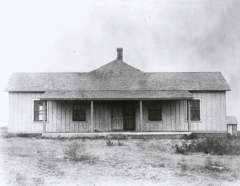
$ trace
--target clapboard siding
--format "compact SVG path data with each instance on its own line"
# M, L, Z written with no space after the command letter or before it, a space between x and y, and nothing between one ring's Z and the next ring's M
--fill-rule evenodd
M200 98L201 100L201 111L200 113L201 121L191 121L191 131L196 132L226 132L226 125L225 121L226 117L226 97L225 92L193 92L193 96L196 98Z

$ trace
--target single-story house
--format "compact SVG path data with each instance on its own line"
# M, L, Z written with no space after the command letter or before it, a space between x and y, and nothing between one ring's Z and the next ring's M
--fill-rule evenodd
M226 116L226 91L230 91L230 87L223 76L221 72L144 72L129 65L123 61L123 48L117 48L117 59L101 67L90 72L81 73L77 72L43 73L13 73L5 89L9 92L9 121L8 132L13 133L85 133L108 132L122 132L129 131L137 133L140 132L184 132L207 133L227 133Z

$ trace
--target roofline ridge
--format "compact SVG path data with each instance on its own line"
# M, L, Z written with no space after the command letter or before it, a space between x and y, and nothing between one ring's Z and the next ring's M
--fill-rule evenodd
M56 74L59 73L60 74L67 73L65 74L69 73L73 73L80 74L78 73L82 74L86 74L90 72L13 72L13 74Z
M171 71L173 72L144 72L147 73L223 73L220 71L205 71L191 72L187 72L181 71L183 72L177 71L179 72L175 72Z
M89 72L89 73L94 72L109 64L112 63L116 62L121 61L121 63L123 63L131 67L132 68L133 68L138 71L142 73L146 73L137 68L119 59L115 59L115 60L109 62L103 65L98 68L95 69Z

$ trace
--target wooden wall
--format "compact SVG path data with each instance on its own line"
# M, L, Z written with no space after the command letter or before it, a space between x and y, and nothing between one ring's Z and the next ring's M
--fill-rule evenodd
M13 133L39 133L43 132L43 121L34 121L33 114L34 116L34 106L33 102L41 97L41 93L9 93L9 117L8 132ZM90 131L90 101L87 102L86 107L86 121L80 122L76 121L72 121L72 101L48 101L47 106L47 113L46 132L85 132Z
M35 133L42 132L43 128L43 125L41 121L35 122L33 120L33 100L35 99L39 99L41 93L9 93L9 117L8 132L13 133L30 133L34 132Z
M91 122L90 120L91 116L90 101L86 101L86 121L73 121L72 117L73 117L72 113L73 103L72 101L48 101L48 120L46 123L46 132L87 132L91 130Z
M196 132L226 132L227 130L225 121L226 115L226 99L225 92L193 92L194 97L201 99L201 121L196 121L198 122L191 121L191 131ZM41 93L9 93L9 132L14 133L39 133L43 131L43 126L42 121L33 121L33 101L41 96ZM86 101L86 121L72 121L72 101L48 101L47 107L48 111L48 120L46 123L46 132L91 132L91 116L90 101ZM143 126L142 131L188 131L188 123L186 119L186 100L170 101L164 100L166 101L162 101L162 121L148 121L148 107L149 101L143 101ZM107 102L101 101L94 101L94 130L101 131L111 131L111 101ZM136 131L141 131L139 101L135 101L135 125Z
M201 119L202 120L197 122L191 121L191 131L198 132L210 132L208 131L215 132L226 132L227 130L226 121L226 93L224 92L193 92L194 97L199 98L201 98L201 110L200 115Z
M143 127L142 131L173 131L188 131L188 123L186 122L185 113L185 101L183 100L163 100L165 101L161 101L162 107L162 120L160 121L148 121L148 109L149 101L143 101ZM137 121L139 120L138 118Z
M227 131L225 119L226 117L226 99L225 92L193 92L194 98L200 98L201 102L200 114L201 120L199 121L191 121L191 127L190 131L195 132L225 132ZM188 124L186 112L187 106L187 100L179 100L177 101L162 101L162 121L148 121L148 107L149 101L143 101L143 131L188 131ZM138 125L139 126L139 118L137 118ZM140 127L138 127L138 131L140 131ZM136 116L139 117L139 115Z

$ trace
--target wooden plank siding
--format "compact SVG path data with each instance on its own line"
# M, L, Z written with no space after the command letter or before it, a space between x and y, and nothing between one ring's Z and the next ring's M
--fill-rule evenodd
M86 102L86 121L73 121L72 110L72 101L48 101L48 105L49 105L48 109L49 117L49 123L46 124L49 125L47 132L88 132L91 130L90 123L90 102Z
M143 101L143 121L144 125L143 130L145 132L150 132L157 131L155 132L180 131L187 131L187 129L185 126L185 120L184 101L182 100L174 100L168 101L164 100L166 101L161 101L162 105L162 120L160 121L148 121L148 109L149 101ZM139 118L135 119L138 120L138 119Z
M200 117L201 121L191 121L192 130L190 131L195 132L226 132L226 121L225 123L226 117L226 96L225 92L193 92L193 96L196 98L200 98L201 100Z
M148 111L149 101L143 100L142 103L142 111L143 125L141 129L140 114L140 102L138 101L134 102L135 106L135 131L151 132L156 131L156 132L179 131L188 131L188 122L186 118L186 100L162 100L162 121L148 121ZM191 121L191 132L227 132L227 127L225 122L226 118L226 96L224 91L220 92L192 92L193 96L201 100L200 116L201 120L199 121ZM39 133L43 131L43 121L34 121L33 110L34 108L33 101L40 98L41 93L13 93L9 92L9 132L14 133ZM46 132L91 132L91 101L86 101L86 121L73 121L73 101L55 101L47 101L47 113ZM112 116L111 109L112 101L94 101L93 118L93 131L107 132L112 130Z
M13 133L35 133L42 132L43 128L42 122L34 122L33 119L33 100L38 99L40 98L41 93L11 93L10 91L9 96L9 127L8 132Z

